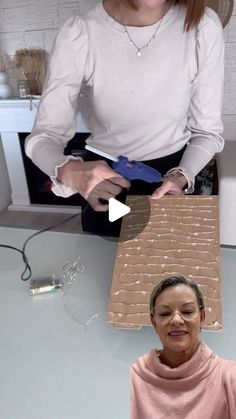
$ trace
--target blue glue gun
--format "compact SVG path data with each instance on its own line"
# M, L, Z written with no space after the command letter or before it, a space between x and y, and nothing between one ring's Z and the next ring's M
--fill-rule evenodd
M129 180L141 180L150 183L160 182L162 180L162 176L160 172L156 170L141 162L133 160L134 161L129 161L127 157L123 156L119 156L116 162L113 162L112 166L115 171L120 174L124 177Z
M129 161L127 157L123 156L119 156L118 158L114 157L91 146L87 145L86 144L85 148L90 151L94 153L104 157L112 161L113 161L112 168L118 173L124 177L129 180L141 180L150 183L157 183L163 180L161 174L158 170L154 169L143 163L138 161L132 160L134 161Z

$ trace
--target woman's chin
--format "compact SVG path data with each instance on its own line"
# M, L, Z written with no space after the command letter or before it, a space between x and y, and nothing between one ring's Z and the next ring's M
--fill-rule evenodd
M180 350L187 349L191 346L191 342L188 335L183 335L185 336L178 337L168 336L167 340L166 341L166 345L163 346L167 346L170 348L174 350Z
M142 7L144 9L152 9L154 10L163 5L166 1L167 0L139 0L135 2L137 5Z

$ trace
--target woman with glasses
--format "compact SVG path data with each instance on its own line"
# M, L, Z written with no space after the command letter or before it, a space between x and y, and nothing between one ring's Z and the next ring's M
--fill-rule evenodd
M205 343L200 340L199 334L204 324L205 314L205 308L202 294L196 283L190 279L180 276L163 279L153 290L150 300L150 313L152 324L162 343L163 348L159 350L154 349L139 359L131 368L131 419L165 419L169 418L192 419L236 419L236 361L221 358L215 354Z

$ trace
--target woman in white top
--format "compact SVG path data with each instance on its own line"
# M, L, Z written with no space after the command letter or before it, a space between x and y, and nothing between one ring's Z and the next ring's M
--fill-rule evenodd
M120 222L108 223L107 206L100 202L116 196L130 187L130 182L113 171L108 162L91 153L82 161L63 154L66 144L74 135L76 128L76 113L80 110L91 134L87 143L104 152L114 156L124 155L131 159L142 161L158 169L165 178L163 184L149 184L142 182L132 182L130 193L152 194L152 198L159 198L165 194L181 194L184 187L193 192L195 175L223 148L221 112L224 64L224 43L222 26L216 13L211 8L205 8L204 0L103 0L86 14L69 19L62 27L54 44L49 64L46 83L33 130L26 143L26 153L40 169L50 176L54 183L53 190L57 195L66 197L79 192L88 202L84 208L82 219L84 230L105 234L118 235Z

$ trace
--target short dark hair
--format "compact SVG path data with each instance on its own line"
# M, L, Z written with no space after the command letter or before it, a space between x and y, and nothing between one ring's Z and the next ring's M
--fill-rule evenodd
M155 303L156 299L166 288L179 285L179 284L183 284L191 288L194 292L196 296L198 304L199 310L201 310L205 308L204 299L203 300L203 295L199 287L192 279L182 276L174 276L163 279L160 283L156 285L151 294L150 299L150 303L149 307L151 316L154 315Z

